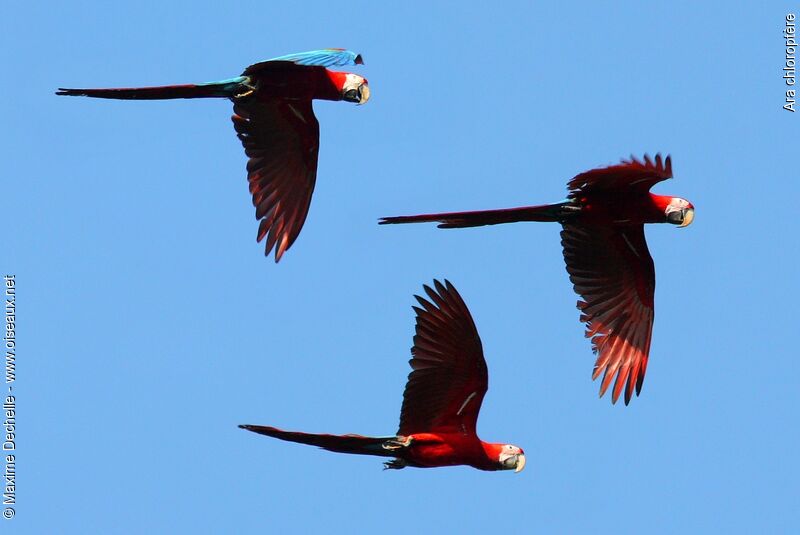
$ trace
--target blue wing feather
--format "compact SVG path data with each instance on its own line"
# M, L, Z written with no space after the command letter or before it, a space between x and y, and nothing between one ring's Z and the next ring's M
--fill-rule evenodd
M344 49L331 48L291 54L273 58L266 61L290 61L298 65L331 67L335 67L349 65L364 64L360 54Z

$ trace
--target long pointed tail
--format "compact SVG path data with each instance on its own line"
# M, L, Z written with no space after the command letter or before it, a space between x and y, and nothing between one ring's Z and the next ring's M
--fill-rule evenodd
M75 89L65 88L59 88L55 95L78 96L85 96L97 98L133 100L150 100L192 98L229 98L235 95L244 93L248 89L252 89L247 86L248 78L242 76L228 80L199 84L192 84L150 87L132 88Z
M525 221L550 222L562 221L566 219L578 209L569 200L561 203L554 204L494 210L459 212L405 216L385 217L380 219L379 224L396 224L426 222L439 222L438 228L459 228L480 226Z
M383 447L387 442L396 440L396 437L368 437L357 435L342 435L314 434L286 431L274 427L254 425L238 425L243 429L282 440L317 446L333 452L391 457L395 456L397 451Z

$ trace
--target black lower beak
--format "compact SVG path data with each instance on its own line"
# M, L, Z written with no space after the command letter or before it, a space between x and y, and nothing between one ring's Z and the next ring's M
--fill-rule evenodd
M343 95L343 100L350 102L359 103L361 99L360 91L357 89L351 89L346 91Z
M684 219L684 214L682 210L677 210L667 214L667 220L669 223L679 225L683 223Z

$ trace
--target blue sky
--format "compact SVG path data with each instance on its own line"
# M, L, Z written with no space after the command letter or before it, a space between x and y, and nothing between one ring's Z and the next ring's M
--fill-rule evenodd
M285 4L198 2L99 3L7 4L0 38L4 55L1 269L18 277L17 517L6 523L14 533L230 533L473 531L572 533L786 532L798 525L798 402L795 303L798 290L797 115L782 110L785 3L733 8L729 3L512 3L493 10L419 3L390 8L367 2ZM684 231L663 224L645 231L657 271L656 320L645 390L627 407L599 398L590 377L593 361L563 264L557 225L521 224L444 232L431 225L378 227L379 216L516 206L561 200L572 175L627 156L671 152L676 179L653 189L691 199L697 210L694 224ZM108 87L200 82L236 76L251 62L331 45L362 52L373 98L366 107L324 102L314 105L321 125L320 172L310 214L300 238L278 266L262 255L245 178L245 157L231 125L227 101L119 102L55 97L56 87ZM412 295L435 277L450 279L465 297L483 340L491 380L478 428L483 439L520 444L529 458L524 473L486 473L468 468L383 472L379 458L340 455L239 431L240 422L314 432L388 435L396 431L413 330Z

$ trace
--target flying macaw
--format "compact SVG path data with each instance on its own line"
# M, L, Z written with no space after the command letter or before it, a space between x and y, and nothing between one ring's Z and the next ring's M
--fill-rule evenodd
M444 284L434 280L435 290L424 285L429 300L415 296L421 307L413 307L416 313L416 334L413 339L411 366L413 371L408 376L397 435L387 437L368 437L357 435L312 434L286 431L267 426L239 425L243 429L284 440L317 446L333 452L394 457L383 464L388 469L401 469L407 466L422 468L461 465L467 465L483 470L522 470L526 464L523 449L513 445L481 442L476 433L476 424L481 404L488 387L488 373L480 339L471 315L460 295L448 280Z
M382 218L379 224L439 222L439 228L461 228L523 221L558 222L562 224L561 239L566 267L575 291L582 298L577 305L581 313L580 320L586 324L586 337L591 339L593 351L597 356L592 376L593 380L603 374L600 391L601 398L616 375L611 402L616 402L624 385L626 406L635 390L640 395L648 360L654 315L655 270L644 236L644 223L670 223L686 228L694 219L694 206L686 199L648 193L654 184L672 177L671 159L656 155L654 163L646 154L643 162L632 158L617 165L595 169L576 175L568 184L568 199L560 203L498 210L446 213Z
M319 125L312 108L312 99L366 103L370 96L367 80L357 74L329 71L326 67L363 64L361 55L342 49L325 49L287 55L251 65L239 77L208 83L153 87L105 89L75 89L59 88L57 95L84 96L100 98L142 100L192 98L229 98L234 104L233 124L249 158L247 168L249 185L260 224L257 236L258 243L266 236L265 254L269 255L274 246L276 263L295 241L306 219L316 179L319 145Z

